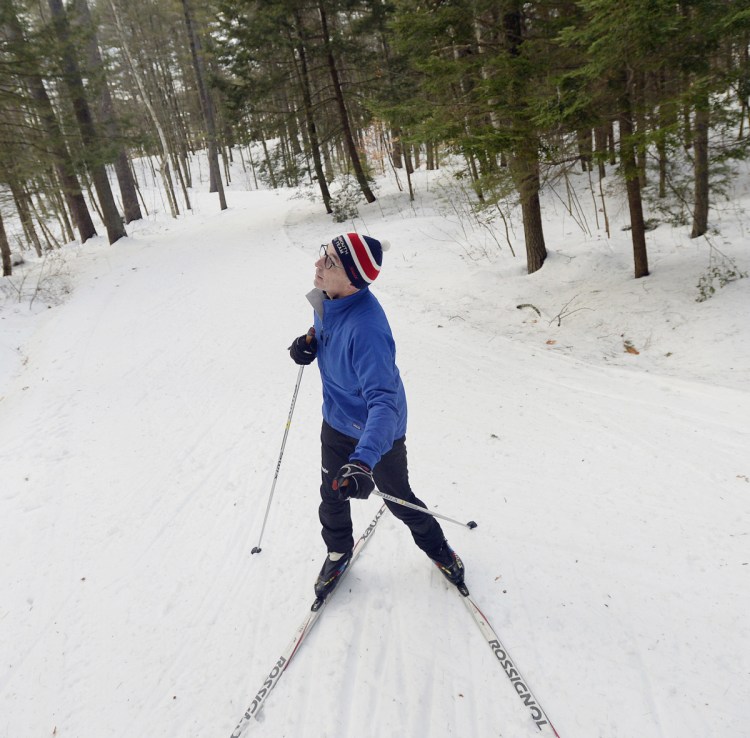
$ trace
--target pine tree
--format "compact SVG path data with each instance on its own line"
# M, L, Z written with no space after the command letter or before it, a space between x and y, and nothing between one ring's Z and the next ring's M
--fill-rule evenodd
M526 3L517 1L459 0L429 3L405 1L398 4L394 22L399 48L419 74L417 95L394 108L394 123L413 115L425 140L444 140L464 156L479 200L486 203L504 195L509 179L516 190L522 210L528 272L537 271L545 261L546 253L539 196L544 152L551 150L547 138L555 124L544 112L556 94L551 82L554 70L565 56L556 38L560 21L570 3Z
M5 30L7 42L6 51L7 64L5 71L13 81L9 83L21 94L21 106L15 105L16 113L25 111L23 128L16 131L7 145L9 150L23 148L28 136L34 135L35 162L31 169L40 169L46 165L37 156L48 154L52 161L68 208L71 213L82 243L97 234L80 185L74 162L61 126L44 83L43 72L43 48L45 44L45 37L37 32L26 32L13 2L7 0L3 6L0 24ZM14 157L17 161L31 158L28 153L21 154Z
M635 121L646 121L643 106L648 99L643 86L648 74L659 67L665 49L669 49L678 20L674 6L666 1L637 0L626 4L611 0L583 0L580 5L584 12L577 26L568 27L562 35L569 46L578 50L583 58L583 63L563 80L565 95L562 101L562 116L565 120L573 111L585 109L595 116L597 125L604 125L613 115L618 124L621 171L626 183L631 225L635 278L649 275L640 175L637 159L638 152L644 149L647 141L646 130L638 130Z
M99 103L96 116L106 136L108 146L113 152L105 158L113 160L115 170L122 199L125 224L143 218L138 203L137 189L128 155L123 142L123 138L103 60L99 48L99 43L95 26L86 0L73 0L72 8L79 28L85 34L87 62L86 67L90 87L93 79L98 90Z
M3 276L12 276L12 259L10 247L2 216L2 212L0 212L0 257L2 262Z
M64 82L72 104L84 147L88 167L95 185L109 242L113 243L119 239L127 236L122 220L116 206L105 167L99 156L100 152L100 137L97 131L83 84L79 65L72 40L69 21L61 0L48 0L54 30L60 45L61 62Z
M221 210L227 209L227 205L218 161L217 134L214 105L206 85L206 74L201 45L200 36L194 22L192 9L189 0L182 0L182 4L190 49L198 90L199 97L207 134L209 167L210 167L210 192L218 192Z

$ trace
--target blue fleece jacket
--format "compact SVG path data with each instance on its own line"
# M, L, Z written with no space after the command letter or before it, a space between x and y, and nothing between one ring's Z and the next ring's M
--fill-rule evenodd
M317 360L322 379L324 420L336 430L359 441L350 458L359 460L373 468L379 460L406 431L407 411L405 392L395 360L395 346L390 327L381 305L367 287L349 296L333 300L323 299L322 316L315 312L315 326L318 343Z

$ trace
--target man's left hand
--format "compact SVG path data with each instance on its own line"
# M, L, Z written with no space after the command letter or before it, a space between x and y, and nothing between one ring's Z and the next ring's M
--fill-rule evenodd
M338 493L340 499L343 500L354 498L361 499L367 499L375 487L371 470L368 466L357 460L352 459L350 462L342 466L337 473L332 485L333 490Z

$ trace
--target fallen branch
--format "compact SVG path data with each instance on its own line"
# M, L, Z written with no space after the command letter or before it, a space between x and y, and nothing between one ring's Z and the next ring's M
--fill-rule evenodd
M549 321L550 326L554 320L557 320L557 325L560 326L561 324L562 318L567 317L577 312L584 310L591 310L591 308L583 307L572 310L566 310L571 303L576 299L577 299L578 295L576 295L564 305L556 316Z

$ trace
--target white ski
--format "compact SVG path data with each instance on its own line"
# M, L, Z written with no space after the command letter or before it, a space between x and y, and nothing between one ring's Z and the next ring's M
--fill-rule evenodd
M387 509L383 504L371 522L356 542L352 554L349 564L341 576L339 582L325 599L315 599L308 614L297 629L294 636L280 656L233 732L230 738L239 738L258 716L268 696L276 685L323 611L326 604L350 569L373 533L379 520Z
M515 664L507 649L502 643L486 617L482 612L470 595L466 585L462 584L456 587L461 598L511 683L515 691L528 709L532 719L540 732L544 735L556 738L560 738L559 734L544 711Z

